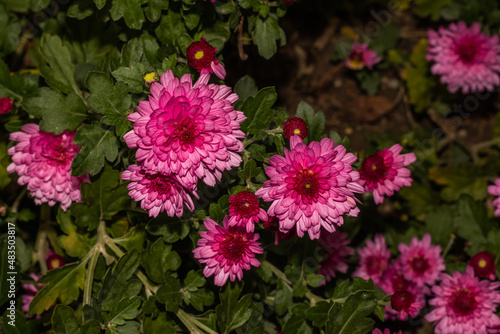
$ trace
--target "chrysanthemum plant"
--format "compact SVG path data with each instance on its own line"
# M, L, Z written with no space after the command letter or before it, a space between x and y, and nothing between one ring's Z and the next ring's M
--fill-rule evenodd
M477 325L477 333L498 333L500 227L484 201L488 193L499 196L500 180L487 188L487 178L499 173L500 165L472 150L470 158L455 146L445 152L420 147L429 130L419 128L404 135L401 141L375 134L372 144L359 152L349 151L349 139L325 131L325 116L303 101L291 112L278 104L275 87L258 88L251 76L244 76L231 88L224 81L231 66L224 63L221 50L232 47L243 61L252 47L267 60L287 41L278 21L294 1L245 0L218 2L196 0L60 1L54 7L43 1L6 1L0 4L0 118L3 128L0 146L0 256L0 307L5 308L0 325L5 333L341 333L345 334L390 333L382 328L412 330L426 321L434 323L437 332L469 333ZM456 92L458 83L445 70L451 66L435 49L455 44L435 41L448 34L464 32L468 39L457 48L459 65L475 59L489 80L469 76L462 92L499 85L498 39L460 22L419 42L410 58L396 50L400 30L390 25L369 43L350 45L340 64L355 72L363 90L375 95L381 82L377 67L400 69L409 91L408 99L416 112L440 107L449 97L445 91ZM415 14L437 20L446 7L417 0ZM452 14L467 12L467 6L458 1ZM439 82L433 75L442 75L440 90L426 95ZM444 167L441 159L454 161ZM475 40L483 45L473 50ZM383 205L394 213L386 215Z

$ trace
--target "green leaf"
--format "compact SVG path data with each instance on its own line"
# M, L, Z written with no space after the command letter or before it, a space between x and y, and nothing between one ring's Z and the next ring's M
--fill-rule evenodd
M119 145L118 139L112 130L104 128L99 122L94 122L91 124L86 124L81 126L77 131L73 139L74 143L82 147L78 153L74 158L72 162L72 175L77 176L82 176L87 173L91 175L95 175L101 171L105 164L105 160L112 162L117 158Z
M222 333L226 334L241 326L246 322L247 322L252 314L252 309L249 307L251 303L251 295L247 294L238 300L241 293L240 287L236 284L233 289L232 284L227 284L223 292L219 293L220 303L216 308L217 322Z
M356 72L356 76L358 80L359 80L361 84L361 88L366 91L369 95L374 95L378 90L381 80L380 74L378 72L368 71L358 71L360 72Z
M51 319L52 327L56 334L74 334L79 332L79 326L72 308L64 305L59 304L55 308Z
M166 45L171 47L176 45L178 39L183 33L187 33L184 23L182 21L180 14L170 9L165 16L164 14L159 25L155 31L156 35L161 42Z
M440 193L443 199L450 202L455 201L463 194L471 195L474 199L481 200L485 198L487 194L487 179L479 177L476 172L476 168L472 166L452 167L438 167L437 166L429 168L429 179L440 185L445 186Z
M256 18L255 30L252 34L254 44L257 45L259 54L264 58L268 60L277 52L277 43L276 41L280 39L280 33L279 26L277 20L274 16L268 16L262 20L261 16Z
M307 319L313 322L313 325L316 327L321 328L326 324L328 312L331 307L331 302L321 301L314 306L306 310L305 314Z
M63 233L58 238L58 242L61 247L66 251L66 254L72 257L82 258L89 252L91 248L95 243L97 237L90 238L88 233L84 234L78 233L76 225L71 221L71 212L65 212L59 209L57 216L57 221Z
M194 292L205 285L206 281L206 279L201 275L197 272L193 270L191 270L187 275L184 281L184 289L191 292Z
M208 288L202 288L204 289L200 289L193 293L189 293L189 294L188 298L184 297L185 300L188 299L189 303L187 301L186 304L190 304L196 309L201 312L204 308L204 306L209 306L213 304L214 302L215 296L212 290L206 289Z
M326 332L334 334L365 334L372 328L375 322L374 320L367 318L374 310L377 304L377 302L370 293L359 291L349 297L341 307L340 310L338 304L333 304L328 313L328 317L326 327Z
M312 287L319 287L322 281L323 282L325 279L326 278L322 275L318 275L313 273L309 273L307 276L306 280L308 285Z
M320 141L323 137L325 126L325 117L322 111L315 112L313 108L305 101L301 101L297 107L296 116L302 118L305 122L307 124L309 133L306 139L306 143L313 141Z
M104 116L100 121L105 124L116 127L115 131L118 136L121 136L130 129L130 123L127 119L128 111L131 106L132 98L128 93L126 85L121 82L118 83L114 86L109 78L103 72L89 72L87 79L87 86L91 94L87 98L87 102L91 110Z
M283 284L280 285L282 285L280 289L278 289L274 298L274 305L276 314L280 315L280 316L284 314L289 311L293 305L293 300L292 291L287 285Z
M86 107L81 98L73 92L65 96L58 92L47 87L43 87L38 90L38 96L25 99L22 105L30 114L38 118L41 118L40 127L42 131L59 134L66 130L72 131L79 127L88 116Z
M121 257L114 267L109 269L104 279L103 286L99 294L99 299L103 311L109 311L113 309L118 302L124 298L136 297L142 289L142 283L137 279L130 279L137 269L139 265L139 257L138 252L134 251L127 253Z
M211 203L209 209L209 215L213 220L220 223L225 216L220 205L216 203Z
M234 87L234 92L238 95L239 99L238 103L239 102L243 103L247 98L251 96L255 96L258 92L258 88L256 84L254 79L250 76L246 75L241 78L237 82Z
M435 86L434 80L428 76L429 70L429 64L426 59L427 51L427 40L421 39L418 44L414 48L410 59L413 66L405 69L403 73L409 93L410 98L410 102L414 105L417 112L422 112L428 107L429 107L433 99Z
M261 167L257 167L255 160L248 160L248 161L245 166L245 168L238 173L238 177L243 180L246 181L256 177L257 176L264 171Z
M141 29L142 25L145 20L144 14L141 5L147 2L147 0L112 0L112 5L109 11L113 20L116 21L123 17L126 24L129 28L137 30Z
M139 310L141 303L141 297L135 296L121 299L111 310L111 311L103 317L108 326L126 325L126 320L131 320L135 318L139 314L140 310Z
M146 230L153 235L159 236L159 235L163 236L163 240L168 243L174 243L180 239L184 239L189 233L190 227L189 223L175 219L171 219L166 221L156 220L151 220L146 227Z
M171 276L165 276L165 285L162 285L158 290L156 295L159 302L164 303L167 311L173 312L177 312L182 301L182 297L181 286L179 280Z
M469 255L473 255L478 252L484 249L484 248L487 243L486 235L492 226L491 222L487 219L487 213L485 205L482 201L476 201L471 197L467 195L462 195L457 203L458 209L458 216L453 219L453 223L456 233L461 237L470 243L468 250Z
M167 270L176 271L180 265L180 259L178 253L171 250L173 246L164 244L163 238L159 238L145 251L141 255L141 263L151 280L156 283L161 284L165 282L164 273Z
M417 7L416 10L417 15L424 17L430 16L432 20L437 21L441 15L441 11L444 7L452 2L452 0L414 0Z
M135 63L128 67L121 67L111 73L116 79L118 81L126 84L132 93L141 93L143 90L143 77L146 72L145 66L141 63Z
M94 5L91 1L87 0L75 0L68 9L67 13L68 17L77 18L75 19L82 20L88 17L93 14L94 10Z
M25 317L25 313L20 311L21 310L16 309L14 314L10 314L10 310L6 309L2 317L2 322L3 320L2 327L3 331L2 334L19 334L38 333L36 326L36 322L32 320L28 321Z
M167 314L165 312L161 312L156 318L148 316L144 318L143 329L143 333L156 334L177 334L178 332L175 327L175 323L167 318Z
M451 206L440 206L438 209L427 214L425 221L426 226L426 230L430 233L432 237L433 243L440 244L443 248L447 245L453 232L453 218L455 214L456 209Z
M7 167L10 163L10 158L7 151L7 143L5 142L0 142L0 190L5 188L11 181L10 173L8 173L6 169ZM7 130L7 131L12 132L12 131Z
M71 60L71 56L69 50L62 42L58 35L43 34L37 50L40 56L38 66L41 74L49 85L54 89L67 94L73 91L79 95L82 94L76 83L74 74L75 70Z
M276 91L274 87L268 87L259 91L255 97L248 97L245 101L241 109L247 118L241 125L242 132L254 134L263 129L267 129L274 113L271 108L277 99Z
M86 271L85 268L87 261L78 262L66 265L60 268L54 269L49 272L39 280L40 283L44 283L44 286L33 299L29 306L29 310L28 314L32 315L36 314L40 314L52 307L58 298L62 304L67 305L78 299L80 292L84 287Z

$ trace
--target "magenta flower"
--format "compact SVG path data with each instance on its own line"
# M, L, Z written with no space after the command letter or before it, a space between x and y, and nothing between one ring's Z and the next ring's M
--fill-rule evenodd
M500 292L496 289L500 286L500 282L491 282L487 280L480 280L475 276L472 268L469 266L463 274L456 271L451 276L442 272L440 276L441 283L432 288L434 298L429 301L430 305L434 306L433 310L424 317L428 322L436 322L435 333L438 334L452 333L457 334L479 334L488 333L489 329L493 329L500 326L500 318L495 314L497 306L500 304Z
M348 246L350 241L347 237L347 233L336 231L338 232L330 233L324 230L320 234L319 244L325 252L323 259L320 264L321 267L316 274L324 275L325 279L321 284L322 286L335 277L337 272L345 274L348 270L347 257L354 254L354 249Z
M368 43L352 43L350 53L348 54L344 64L348 68L355 70L362 70L365 66L372 71L374 65L380 62L381 58L377 54L375 51L368 49Z
M41 283L37 283L41 276L40 274L30 273L29 275L31 279L33 279L34 283L32 284L27 284L29 283L22 284L22 287L25 292L21 297L22 297L22 306L21 308L23 312L27 315L25 316L30 317L28 314L29 306L31 302L34 298L38 292L40 288L41 288L45 285ZM38 319L41 316L37 316Z
M208 42L207 44L205 37L202 37L200 41L194 42L189 45L186 51L186 53L189 65L196 69L199 72L203 74L206 73L215 73L217 77L223 80L226 76L226 72L224 66L218 62L216 56L217 48L212 47Z
M0 114L5 114L10 112L13 108L13 104L11 99L7 97L3 97L1 98L0 99Z
M204 224L208 231L204 231L200 232L201 238L197 242L198 247L193 250L194 256L201 263L205 263L206 265L203 272L206 277L214 276L215 285L222 286L225 284L228 278L233 282L237 277L240 281L243 276L243 270L248 270L253 266L258 267L261 263L255 258L255 254L262 254L263 250L258 241L260 235L246 232L245 228L238 226L231 227L228 223L229 218L225 216L223 228L211 219L207 218Z
M340 145L336 146L331 139L325 138L318 142L311 142L308 147L299 136L295 135L290 140L291 151L285 150L285 156L275 155L269 159L270 166L266 167L266 172L270 179L254 194L268 202L273 201L267 213L280 219L280 231L287 232L296 227L298 236L303 237L305 232L308 232L310 239L319 239L321 226L332 234L343 222L343 214L357 216L359 210L356 206L356 199L353 192L363 192L362 187L356 183L359 176L358 172L352 170L351 164L357 159L352 153L346 153L346 148Z
M374 334L391 334L391 333L390 329L387 328L383 331L377 328L378 329L376 329L371 333ZM393 333L396 334L402 334L402 333L401 329L400 331Z
M242 226L246 228L246 231L250 233L254 231L254 226L259 220L267 220L268 218L266 211L260 208L259 202L256 196L252 193L248 191L242 191L234 195L229 198L230 205L229 206L229 220L228 222L229 226Z
M456 23L451 23L448 29L440 27L438 31L429 30L428 35L429 39L428 52L426 59L435 63L430 69L433 74L441 76L440 80L442 84L447 84L449 92L454 93L461 89L462 93L471 93L485 90L492 91L495 86L500 84L500 79L498 73L500 70L500 48L498 35L490 36L482 33L478 22L474 23L469 29L463 21Z
M414 294L406 290L397 290L391 297L391 305L393 310L397 312L397 317L399 320L406 321L409 315L413 317L417 315L424 306L426 304L417 300L417 296Z
M65 131L59 135L40 131L38 124L24 124L20 131L11 133L9 139L19 143L8 149L8 154L12 156L12 163L6 168L9 173L17 172L19 176L18 183L27 187L36 204L48 203L51 207L59 202L62 210L66 211L72 202L81 201L80 185L84 182L91 182L87 174L81 177L71 176L71 162L81 148L72 143L75 132L69 133Z
M442 271L445 270L444 260L441 256L441 246L436 246L431 244L431 236L426 233L420 242L416 237L413 237L409 246L402 243L398 246L400 253L398 261L401 265L402 272L405 279L413 283L418 287L423 287L427 284L432 286Z
M476 276L484 278L487 278L491 280L495 280L495 275L496 271L495 264L495 260L493 254L489 252L485 251L481 251L473 256L469 261L468 265L472 267Z
M50 270L62 267L65 263L65 261L63 257L57 254L51 249L49 249L49 251L45 257L46 265L47 263L47 268Z
M149 210L149 217L157 217L160 212L166 211L170 217L176 216L181 217L183 213L184 203L190 211L194 211L194 204L191 198L186 192L174 175L166 175L158 173L150 174L137 165L133 164L128 167L122 174L122 180L133 181L127 187L129 191L129 195L135 200L141 202L141 208L145 210ZM193 195L198 198L197 192L192 191Z
M489 185L487 188L488 193L495 196L499 196L492 203L492 205L496 207L494 214L496 217L500 217L500 178L497 178L494 183L496 184L492 185Z
M352 275L367 280L371 278L374 282L375 285L379 285L380 279L387 268L391 257L391 254L386 245L385 237L381 234L376 234L374 240L366 240L366 246L357 250L359 257L359 266Z
M304 120L298 117L291 117L286 120L283 124L283 134L286 139L290 139L293 135L297 135L304 139L308 136L308 129L306 124Z
M240 123L246 119L241 111L236 111L231 105L239 98L225 85L207 84L210 74L202 74L193 86L190 74L183 75L180 80L174 77L172 71L168 70L161 77L161 83L153 82L151 86L149 101L140 101L136 112L129 115L128 119L134 123L134 129L124 135L124 139L129 148L137 148L136 157L141 167L151 174L158 173L166 175L175 174L181 183L194 189L199 178L212 187L221 177L223 172L241 164L241 158L239 154L243 149L243 144L239 139L246 137L240 129Z
M401 154L402 146L398 144L394 144L390 149L385 148L365 158L362 163L361 167L359 171L360 176L359 183L364 186L365 192L373 192L374 201L377 205L384 201L384 196L392 196L404 186L410 186L413 180L410 175L410 170L404 167L414 162L416 159L415 153Z

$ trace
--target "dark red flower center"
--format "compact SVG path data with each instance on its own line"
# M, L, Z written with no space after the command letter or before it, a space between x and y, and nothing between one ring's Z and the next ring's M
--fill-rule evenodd
M175 135L178 139L181 144L190 146L194 144L197 136L197 129L196 125L193 120L187 117L183 117L176 125L175 128Z
M415 255L410 261L410 265L413 271L417 273L421 274L425 272L429 269L430 266L427 258L425 258L419 255Z
M319 181L317 175L311 170L303 169L296 174L294 182L294 190L298 193L310 199L313 199L317 197L320 189Z
M215 55L217 49L213 47L208 43L204 37L200 41L194 42L187 48L186 52L189 65L196 69L199 73L203 68L210 68L212 62L216 59Z
M376 183L385 179L389 170L388 166L385 165L384 159L382 155L378 152L365 158L363 162L359 171L361 178L369 182Z
M496 271L494 258L493 254L486 251L481 251L475 255L470 259L469 263L473 268L476 275L480 277L488 278L492 275L494 275Z
M67 140L68 134L65 132L59 135L55 135L48 133L41 132L40 140L37 146L41 146L41 155L50 160L53 164L58 165L64 166L71 163L72 159L76 156L80 148Z
M167 195L171 193L171 188L173 180L172 181L171 177L167 177L161 174L146 174L145 172L145 179L149 181L148 192L156 192L160 195Z
M233 232L226 234L220 244L220 248L225 259L230 260L236 262L240 260L246 251L248 247L248 242L247 238L242 235L243 234Z
M467 315L471 313L476 309L477 303L475 296L471 291L467 289L458 288L452 295L450 299L450 305L453 310L457 313L461 315Z
M298 135L303 139L307 137L308 135L308 129L306 124L304 120L298 117L291 117L286 120L283 124L283 132L284 136L286 139L290 139L293 135Z
M397 291L392 295L391 300L391 304L393 309L400 312L408 312L410 309L411 305L415 302L416 298L413 294L407 291L401 290Z
M477 55L479 52L479 47L477 42L474 38L470 37L466 37L458 41L456 45L456 51L458 54L461 60L466 63L471 63L475 60Z
M383 259L377 256L368 256L365 261L366 269L367 272L369 276L377 275L382 273L385 269L387 264Z
M231 196L229 200L230 204L230 215L241 215L244 217L248 218L258 214L260 206L257 198L254 194L249 191L242 191L237 194L233 196Z
M409 285L408 281L405 280L401 274L398 274L391 278L391 280L392 286L394 291L403 291L407 290Z

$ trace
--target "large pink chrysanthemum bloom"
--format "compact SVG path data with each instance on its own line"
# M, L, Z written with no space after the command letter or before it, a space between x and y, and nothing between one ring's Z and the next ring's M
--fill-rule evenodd
M321 226L331 233L335 232L336 227L343 224L343 214L356 217L360 209L356 206L356 199L353 192L363 192L362 187L356 182L359 177L358 172L352 170L351 164L358 159L351 153L346 153L345 147L340 145L336 146L332 139L325 138L318 142L311 142L308 147L297 134L291 137L290 142L291 151L285 150L285 156L275 155L269 159L270 166L266 167L266 174L271 178L254 194L266 201L272 203L268 211L268 215L278 217L280 224L280 231L287 232L296 226L298 236L303 237L305 232L308 232L310 239L319 239Z
M372 71L374 65L380 62L382 60L375 51L368 49L368 43L352 43L351 49L344 63L346 67L355 70L362 70L365 66Z
M246 191L242 191L229 198L230 205L229 206L229 220L228 222L229 226L236 226L236 225L245 227L247 232L253 232L255 223L256 223L260 220L266 221L268 218L267 212L260 207L259 200L252 192Z
M366 240L366 246L357 250L359 257L359 267L354 271L353 276L360 277L366 280L371 278L374 282L375 286L379 284L384 271L388 268L391 254L386 244L385 237L381 234L376 234L374 240Z
M437 279L440 273L445 270L444 260L441 256L441 247L436 245L431 244L431 235L426 233L420 242L416 237L413 237L409 246L402 243L398 246L400 252L400 256L397 261L401 266L401 268L404 278L419 287L423 287L427 284L432 286Z
M336 231L338 232L330 233L324 230L320 234L319 244L325 252L323 259L320 264L320 268L317 273L324 276L325 280L320 284L323 285L335 277L337 272L345 274L348 270L347 257L354 254L354 249L348 246L350 241L347 237L347 233Z
M132 164L122 174L122 179L128 181L132 181L127 187L129 191L129 195L135 200L141 202L141 208L149 211L149 217L157 217L160 212L166 211L170 217L176 216L181 218L184 208L184 203L190 211L194 211L194 204L191 198L187 193L184 188L179 182L174 175L166 175L159 173L150 174L136 164ZM196 192L192 191L193 195L199 198Z
M371 333L374 334L391 334L391 333L390 329L387 328L383 331L377 328L378 329L376 329ZM393 333L396 334L402 334L402 333L401 329L400 331Z
M183 75L180 80L174 76L172 71L168 70L161 77L161 83L153 82L151 86L149 101L140 101L136 112L129 115L128 119L134 123L134 129L124 135L124 139L129 148L137 148L136 157L139 163L148 173L175 174L184 185L194 188L199 178L212 187L221 177L223 172L241 164L241 158L239 154L243 149L243 144L239 139L246 137L240 129L240 124L246 118L241 111L235 111L232 105L239 97L231 92L231 88L223 85L208 84L210 74L202 74L193 86L190 74Z
M36 204L48 203L51 207L59 202L62 210L66 211L72 202L81 201L80 185L84 182L91 182L87 174L81 177L71 176L71 162L81 148L72 143L75 132L69 133L65 131L59 135L40 131L38 125L30 123L22 126L21 130L10 134L10 140L19 142L9 149L7 154L12 155L12 163L6 168L9 173L15 172L19 175L18 184L26 185Z
M434 297L429 302L434 308L431 312L426 315L425 319L430 322L436 322L435 334L446 334L450 333L459 334L486 334L490 328L492 329L500 325L500 319L495 313L497 308L500 303L500 291L496 290L500 285L500 282L492 282L475 277L472 267L467 267L466 271L462 274L456 271L451 276L442 272L440 276L441 284L433 287L432 290Z
M500 216L500 178L497 178L494 183L496 184L492 185L489 185L487 188L488 193L495 196L499 196L492 202L492 205L496 207L494 214L497 218L498 217Z
M433 30L428 31L429 42L428 47L428 52L426 59L436 63L430 68L433 74L441 76L440 80L443 84L447 84L449 92L454 93L461 89L462 93L471 93L485 90L492 91L495 86L500 84L500 78L498 74L500 71L500 48L498 35L490 36L486 35L481 32L479 23L474 23L469 29L463 21L456 23L451 23L448 29L440 27L437 32Z
M384 196L393 196L402 186L410 186L413 180L410 175L410 170L404 167L416 161L416 157L414 153L400 154L403 146L396 144L389 149L385 148L365 158L362 163L361 167L359 171L360 176L359 183L364 186L365 192L373 192L374 201L377 205L384 201Z
M209 218L205 220L204 224L208 231L204 231L200 232L201 237L197 242L198 247L193 250L194 256L201 263L205 263L206 265L203 272L206 277L214 276L215 285L222 286L225 284L228 278L233 282L237 277L240 281L243 276L243 270L248 270L253 266L258 267L261 263L255 258L255 254L262 254L263 250L258 241L259 235L255 233L247 233L244 227L236 226L232 227L228 225L228 217L224 217L224 226L220 226L216 222Z

